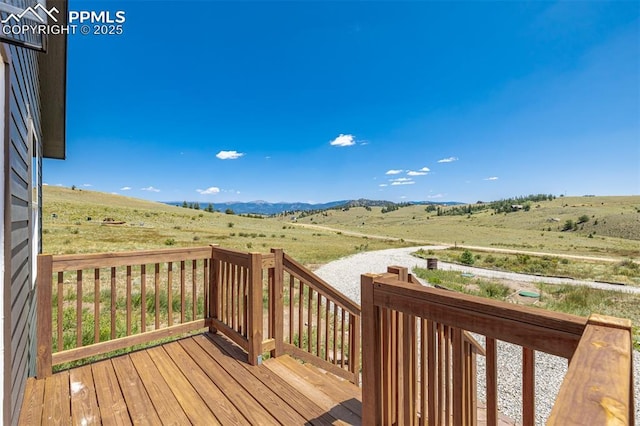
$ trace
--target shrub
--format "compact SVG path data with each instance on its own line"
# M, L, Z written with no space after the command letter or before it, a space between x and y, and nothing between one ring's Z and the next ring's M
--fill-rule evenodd
M463 264L467 265L471 265L475 262L473 254L468 250L464 250L464 251L460 256L460 262Z
M169 238L164 241L164 244L168 246L172 246L176 244L176 240L172 238Z
M582 224L588 222L590 220L589 216L585 214L586 215L581 215L578 219L577 223L580 224Z

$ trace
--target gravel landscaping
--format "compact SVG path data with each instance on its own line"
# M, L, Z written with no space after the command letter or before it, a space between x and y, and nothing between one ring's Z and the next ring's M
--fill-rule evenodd
M361 253L340 259L318 268L315 273L354 301L360 303L360 275L366 273L379 273L386 272L386 268L391 265L407 267L411 270L415 266L426 268L426 260L414 257L410 254L421 248L425 250L435 250L448 248L443 246L424 246L367 252ZM520 347L500 341L498 347L498 367L499 411L520 423L521 417L521 378L522 352ZM565 359L542 353L536 353L536 424L544 424L550 412L563 378L567 370L567 363ZM445 270L456 270L490 278L517 281L528 283L541 281L553 284L561 284L586 285L592 287L640 293L640 288L615 286L599 283L560 278L555 279L538 276L488 270L447 263L439 262L438 268ZM640 418L640 352L634 350L634 375L635 412L636 424ZM484 358L479 356L478 377L484 378ZM478 392L481 400L485 399L484 380L479 380ZM479 341L484 343L480 336Z

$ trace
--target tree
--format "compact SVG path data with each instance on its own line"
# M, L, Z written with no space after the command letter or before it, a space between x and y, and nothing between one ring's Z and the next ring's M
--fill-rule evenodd
M188 205L186 201L187 200L183 201L182 207L184 208L188 208Z
M214 210L213 206L210 202L205 209L206 212L212 213Z
M575 224L572 219L567 219L562 228L562 231L569 231L574 229L576 225Z
M194 209L196 210L200 210L200 206L198 202L197 202L195 203L194 204Z
M472 253L468 250L464 250L460 257L460 262L466 265L472 265L474 262L474 258Z
M235 213L231 208L228 208L225 210L225 214L232 215L236 214Z

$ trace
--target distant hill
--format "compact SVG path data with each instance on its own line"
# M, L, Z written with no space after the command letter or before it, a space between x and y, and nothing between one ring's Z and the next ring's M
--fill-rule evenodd
M378 207L397 204L390 201L378 200L359 199L357 200L344 200L315 204L299 202L286 202L272 203L264 201L242 202L226 202L212 203L215 210L223 212L230 208L235 214L249 214L276 215L285 212L318 211L339 208L370 207ZM401 203L404 205L425 205L429 204L444 205L458 205L463 203L455 202L448 202L436 203L428 201L412 201ZM205 202L186 201L187 205L198 204L201 209L205 209L209 203ZM184 201L169 201L164 203L173 206L183 206Z

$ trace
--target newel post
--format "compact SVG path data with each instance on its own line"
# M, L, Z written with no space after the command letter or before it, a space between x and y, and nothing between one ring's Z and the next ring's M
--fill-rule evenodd
M207 318L209 321L209 333L217 333L217 329L213 325L212 319L218 319L219 296L220 274L220 262L216 259L214 255L217 245L211 245L211 253L209 265L209 284L208 311Z
M251 365L257 365L261 363L262 357L263 325L263 314L262 255L259 253L249 253L249 259L250 263L249 272L248 303L248 328L247 332L248 346L248 360Z
M36 299L37 297L36 328L36 340L37 344L36 365L36 376L40 378L52 376L52 287L53 286L52 279L53 260L51 255L38 255L37 262ZM58 342L59 347L63 342Z
M273 268L269 269L269 281L270 285L269 292L269 311L270 319L269 324L270 330L270 337L274 338L275 342L275 347L271 352L271 357L278 357L284 353L283 342L284 314L284 302L283 279L284 270L283 261L284 253L282 248L274 249L273 247L270 252L274 254L275 261Z
M369 425L377 425L382 424L382 412L381 365L382 367L380 348L381 348L380 311L374 304L374 279L376 275L364 274L361 277L361 304L362 338L362 424Z

